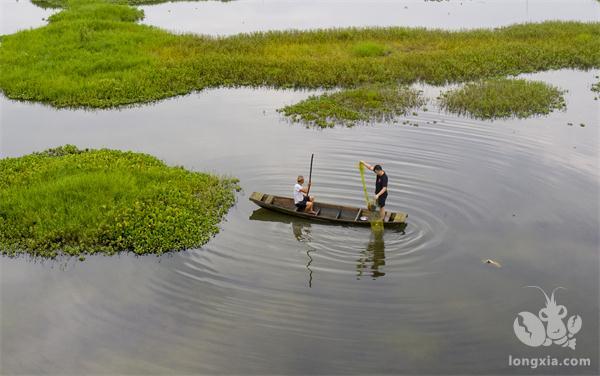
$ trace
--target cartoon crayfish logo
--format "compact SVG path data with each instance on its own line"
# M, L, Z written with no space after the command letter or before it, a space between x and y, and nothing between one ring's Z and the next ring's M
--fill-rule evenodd
M566 324L562 321L567 315L567 308L563 305L557 305L555 298L555 292L559 289L565 289L562 287L558 287L553 290L550 299L543 289L538 286L525 286L540 289L546 298L546 306L540 310L537 316L529 312L524 311L519 313L515 319L513 325L515 334L520 341L527 345L532 347L545 346L549 346L554 343L563 347L568 347L574 350L576 345L576 338L573 337L581 330L582 322L580 315L573 315L567 320Z

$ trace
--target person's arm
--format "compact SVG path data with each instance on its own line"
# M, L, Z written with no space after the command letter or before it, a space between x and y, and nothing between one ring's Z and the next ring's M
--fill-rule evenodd
M372 171L373 171L374 167L366 163L365 161L361 160L360 163L366 167L368 169Z
M308 186L306 187L307 188L303 187L299 190L305 194L307 194L310 187L311 187L312 183L308 183Z
M384 186L375 196L376 200L377 199L387 191L387 186Z

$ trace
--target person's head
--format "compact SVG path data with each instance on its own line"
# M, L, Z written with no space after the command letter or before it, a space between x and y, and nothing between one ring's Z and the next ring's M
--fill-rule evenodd
M297 183L302 185L304 182L304 177L301 175L300 174L297 178Z
M381 165L378 164L374 166L373 171L379 176L383 175L384 173L383 169L382 169Z

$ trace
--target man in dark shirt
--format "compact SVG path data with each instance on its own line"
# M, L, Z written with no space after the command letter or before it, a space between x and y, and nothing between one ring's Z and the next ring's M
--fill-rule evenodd
M377 176L376 177L375 200L380 209L380 216L383 220L385 216L385 204L388 194L388 176L379 164L372 166L361 160L360 163L366 167L370 170L375 172Z

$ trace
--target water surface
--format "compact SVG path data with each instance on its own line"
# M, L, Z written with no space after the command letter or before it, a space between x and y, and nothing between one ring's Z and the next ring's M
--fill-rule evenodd
M397 26L439 28L452 30L506 26L514 23L537 22L552 20L596 22L600 20L600 4L595 0L466 0L462 1L384 0L363 1L359 0L239 0L230 2L212 1L182 1L142 6L145 16L141 23L160 27L175 32L188 32L215 35L230 35L240 33L274 30L377 26ZM43 9L26 0L1 0L0 5L0 34L11 34L24 29L40 27L46 24L47 17L59 10L53 9Z
M461 1L385 0L240 0L229 2L208 1L194 2L175 2L141 7L145 13L145 18L142 23L156 26L176 32L188 32L215 35L225 35L261 31L289 29L302 30L320 28L357 27L376 26L396 26L438 28L455 30L463 29L499 27L516 23L537 22L555 20L600 21L600 4L594 0L465 0Z
M43 26L47 23L47 18L57 10L44 9L33 4L28 0L2 0L0 3L0 35L11 34L21 30Z
M80 147L106 147L151 153L171 164L240 177L243 191L223 223L221 232L204 247L160 257L94 256L81 263L74 259L51 261L0 258L1 373L206 374L363 374L367 373L472 374L527 373L527 369L509 369L508 356L571 356L574 352L554 346L542 349L527 348L516 339L511 324L519 311L537 312L545 302L540 292L522 286L566 287L558 293L559 301L583 319L583 329L577 337L577 357L591 357L594 367L546 370L542 373L592 374L598 371L599 125L598 103L589 88L599 71L583 72L565 70L523 76L542 80L567 89L567 111L526 120L480 121L445 114L430 103L428 110L390 123L319 130L288 123L274 110L307 97L313 92L258 89L214 89L135 108L106 111L56 110L46 106L0 99L0 156L18 156L71 142ZM321 200L361 206L362 192L356 161L381 162L390 177L389 209L409 212L409 223L403 231L388 231L379 239L366 229L312 223L258 210L247 198L253 190L290 196L296 174L307 174L311 153L315 153L313 193ZM504 265L497 269L480 262L489 257ZM424 86L427 95L434 98L440 89Z

